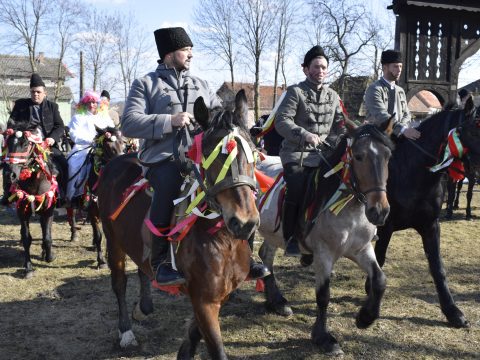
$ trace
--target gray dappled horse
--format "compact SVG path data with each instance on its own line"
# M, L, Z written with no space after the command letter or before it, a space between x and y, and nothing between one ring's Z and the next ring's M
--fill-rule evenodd
M315 216L311 224L311 229L303 241L299 238L301 246L313 255L316 283L317 318L311 333L312 339L325 353L341 355L342 351L337 341L327 330L327 308L330 296L330 275L337 260L343 256L357 263L367 274L371 284L367 298L356 318L356 323L359 328L367 328L379 315L380 302L386 286L385 275L376 260L371 241L374 235L376 225L383 224L389 212L389 206L386 195L386 186L388 175L388 162L391 156L392 144L387 136L372 125L364 125L354 130L350 129L351 147L347 146L347 138L342 139L331 156L324 160L319 169L313 204ZM273 270L273 263L276 249L284 246L281 227L276 224L279 190L276 190L270 202L270 208L261 210L261 224L258 232L265 238L258 254L272 273L264 279L268 307L283 315L290 315L292 311L277 286ZM336 215L324 208L343 180L337 173L324 178L324 174L331 170L347 152L350 152L349 163L350 179L347 183L347 188L353 196L352 200ZM260 162L258 169L273 177L281 171L282 167L277 157L267 157L267 161ZM391 122L386 131L391 132Z

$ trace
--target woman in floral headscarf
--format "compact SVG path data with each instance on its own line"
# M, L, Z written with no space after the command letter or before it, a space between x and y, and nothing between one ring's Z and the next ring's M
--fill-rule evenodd
M83 194L84 186L88 172L88 166L83 166L93 140L97 132L95 126L102 129L115 126L108 114L108 108L103 108L100 104L100 96L95 92L87 90L77 106L77 112L72 118L68 126L71 139L75 144L68 156L69 180L67 187L67 199L71 201L74 198Z

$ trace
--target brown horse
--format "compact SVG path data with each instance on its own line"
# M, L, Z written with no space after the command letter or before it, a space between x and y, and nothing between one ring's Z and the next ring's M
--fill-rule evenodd
M88 219L92 227L93 232L92 247L97 253L97 268L106 268L106 262L102 252L101 244L102 236L99 223L100 223L96 191L99 183L99 176L102 171L105 164L114 158L122 154L124 150L124 144L121 133L118 129L111 127L103 129L96 127L97 133L93 141L85 162L83 166L89 167L85 187L85 192L83 196L72 199L72 207L67 208L67 215L71 230L71 241L76 241L78 237L76 219L76 213L78 208L86 209Z
M199 155L203 155L202 167L204 172L203 180L197 178L205 192L206 206L220 214L224 224L216 233L212 231L220 221L199 216L177 249L176 266L185 276L186 284L180 289L190 297L193 306L194 318L178 354L178 359L193 359L199 341L203 338L212 359L226 359L219 324L219 310L230 294L246 279L249 269L250 249L246 241L259 225L259 214L255 205L254 192L255 187L253 153L254 148L246 128L247 116L247 101L244 91L240 91L235 98L235 111L223 110L209 113L202 98L197 99L194 106L195 120L204 131ZM119 321L120 345L124 347L136 343L128 316L125 295L126 288L125 259L126 253L138 265L141 284L140 298L135 310L146 316L153 311L149 279L154 278L150 264L148 247L151 240L151 234L144 223L152 199L144 192L139 192L128 202L115 220L110 217L120 205L121 196L142 172L135 154L127 154L113 160L106 166L102 175L98 193L101 219L107 242L108 258L112 279L112 286L117 298L119 309ZM233 146L234 150L218 151L230 148L224 144ZM222 169L228 169L222 181ZM209 160L214 159L210 165L205 165Z

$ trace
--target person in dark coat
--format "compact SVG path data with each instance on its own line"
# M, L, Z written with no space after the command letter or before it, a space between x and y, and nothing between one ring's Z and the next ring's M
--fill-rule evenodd
M31 97L20 99L16 101L7 124L7 128L21 127L31 130L38 130L41 134L43 138L51 148L51 158L53 167L52 172L57 178L59 189L59 199L62 203L65 198L65 193L68 170L67 162L59 147L60 140L64 133L64 123L60 115L58 105L48 100L45 83L38 73L32 73L30 81L30 91Z

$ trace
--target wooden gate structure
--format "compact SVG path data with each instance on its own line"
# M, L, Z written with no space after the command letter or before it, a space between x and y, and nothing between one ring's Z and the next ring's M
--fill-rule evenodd
M457 86L460 67L467 58L475 54L480 48L480 0L393 0L392 4L387 8L393 10L396 17L395 48L401 51L404 57L404 69L399 83L405 90L408 101L420 90L428 90L435 94L441 103L455 102L457 97Z

